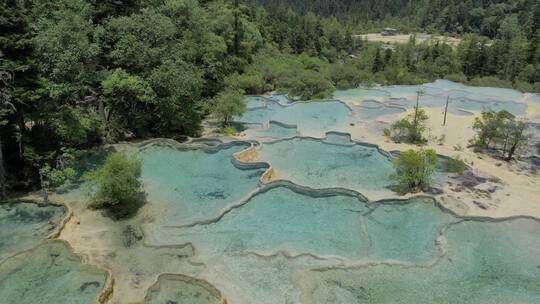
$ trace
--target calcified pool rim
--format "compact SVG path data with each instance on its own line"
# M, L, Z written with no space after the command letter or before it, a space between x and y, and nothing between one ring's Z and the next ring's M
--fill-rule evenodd
M159 289L161 284L162 284L161 280L177 281L186 282L197 285L206 290L213 296L217 299L219 304L227 304L227 300L220 290L206 280L193 277L182 274L170 273L160 273L157 277L154 283L146 290L145 295L144 302L149 301L151 293Z

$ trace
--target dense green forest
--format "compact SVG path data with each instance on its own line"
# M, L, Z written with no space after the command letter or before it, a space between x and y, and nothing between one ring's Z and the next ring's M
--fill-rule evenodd
M538 0L364 0L360 1L348 0L335 0L331 1L323 0L306 1L302 0L251 0L255 3L262 4L270 10L282 8L290 8L301 14L314 13L321 16L330 17L335 17L347 23L353 24L360 29L368 29L379 28L383 25L392 26L406 31L419 30L432 32L462 34L467 33L475 33L492 38L496 37L499 29L505 17L515 14L525 30L529 30L532 25L529 21L531 9L537 4Z
M254 2L215 0L1 0L0 5L0 196L9 191L26 190L46 180L59 180L68 175L64 169L77 151L101 144L134 138L195 136L200 134L202 120L213 111L227 123L231 113L241 112L241 107L225 104L243 95L278 90L302 99L327 98L335 89L373 83L388 84L418 83L442 78L482 85L514 87L526 91L540 91L540 3L536 1L411 1L273 1L268 5L258 6ZM401 22L405 28L462 34L465 41L457 49L445 44L418 44L413 39L407 44L396 46L395 50L382 50L380 44L368 43L354 37L362 29Z

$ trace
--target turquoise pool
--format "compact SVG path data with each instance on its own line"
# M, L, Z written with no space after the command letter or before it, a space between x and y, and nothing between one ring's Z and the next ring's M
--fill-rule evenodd
M288 125L295 125L301 134L321 136L328 130L339 130L346 126L350 122L351 109L343 103L338 101L319 101L305 102L287 103L283 104L280 102L269 99L269 103L263 107L249 109L241 117L237 117L235 121L246 124L249 128L250 124L264 125L272 121Z
M277 139L288 138L296 136L298 133L297 127L294 125L289 125L283 124L278 122L270 121L267 126L262 126L259 128L252 128L250 135L254 138L259 139Z
M97 302L97 297L103 288L107 278L106 272L98 270L90 266L82 264L79 258L73 255L67 245L60 241L48 241L38 247L8 259L0 263L0 303L57 304L63 303L70 304L85 304Z
M539 269L540 259L540 222L529 219L515 219L501 222L463 221L449 227L446 234L448 252L437 264L427 267L408 267L396 265L378 265L370 267L330 268L313 271L309 277L313 282L306 296L309 303L498 303L540 303Z
M213 222L182 228L171 228L161 231L162 235L156 238L169 241L161 245L173 245L192 243L201 250L200 254L207 256L246 252L258 252L262 254L271 254L277 251L284 251L295 255L306 253L324 257L335 257L344 259L375 262L398 261L405 263L427 263L438 256L439 250L434 243L444 226L457 220L452 216L441 210L432 199L420 198L407 201L391 201L370 204L354 193L341 193L308 191L288 185L272 186L256 195L241 206L232 210Z
M448 96L450 99L449 108L451 112L461 115L471 115L466 111L498 111L505 110L517 116L526 115L527 105L524 101L525 95L520 92L511 89L476 87L468 86L445 80L438 80L434 82L422 85L408 86L379 86L371 88L363 88L335 91L334 98L355 102L354 110L363 120L372 120L382 116L395 114L414 107L416 103L417 92L421 90L420 105L424 107L444 107Z
M137 155L142 161L142 180L150 199L162 203L164 215L160 217L160 222L176 225L185 224L205 219L216 215L223 208L236 202L258 187L260 176L266 171L264 167L250 169L240 168L233 163L233 154L249 147L248 143L226 144L209 147L198 147L194 145L177 146L161 143L155 143L146 146L139 151Z
M323 140L299 137L291 139L282 140L264 144L260 149L260 159L269 163L278 173L281 178L290 180L297 184L314 188L326 188L339 187L360 190L384 190L391 185L389 177L394 171L388 155L373 146L352 143L349 137L335 135ZM337 138L341 140L336 142Z
M46 205L30 202L11 202L7 203L0 203L0 260L14 254L31 248L47 237L60 223L63 218L66 214L66 210L63 206L50 204Z

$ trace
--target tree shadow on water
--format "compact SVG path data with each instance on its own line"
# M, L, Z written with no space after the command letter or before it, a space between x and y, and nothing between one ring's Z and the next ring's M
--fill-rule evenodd
M110 218L114 220L123 220L130 219L136 216L141 208L146 204L147 200L147 195L144 191L140 191L137 195L137 198L129 204L122 204L106 207L100 208L102 215Z

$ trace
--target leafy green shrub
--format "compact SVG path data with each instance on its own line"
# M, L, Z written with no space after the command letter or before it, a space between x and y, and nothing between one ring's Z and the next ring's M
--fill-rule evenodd
M385 128L383 131L383 136L389 138L391 138L392 134L392 130L389 128Z
M540 82L536 82L533 84L533 88L532 92L539 93L540 93Z
M447 159L445 162L445 168L447 172L452 173L456 173L460 174L463 173L467 166L465 162L458 156Z
M514 88L519 91L524 92L534 92L534 88L533 84L526 82L517 80L514 84Z
M141 186L140 178L141 174L141 164L140 160L134 159L130 159L120 153L113 153L107 157L104 166L85 175L85 179L90 182L95 186L94 193L91 195L92 207L97 208L110 208L128 205L139 201L140 190Z
M444 78L447 80L449 80L455 82L463 83L467 82L467 78L463 73L459 73L457 74L450 74L445 76Z
M61 186L65 183L72 180L76 175L75 169L69 167L64 169L51 168L47 165L41 169L40 172L47 180L48 186L52 188L56 188Z
M492 76L488 76L486 77L480 77L471 79L468 84L474 86L490 87L509 88L513 88L512 82L507 80L502 80L496 77Z
M425 144L427 140L424 136L424 133L427 127L426 124L428 117L423 109L418 109L418 110L410 114L406 117L392 124L388 131L384 130L386 136L398 143L402 142L414 144Z
M423 149L418 151L410 150L402 152L400 154L393 162L396 173L391 175L391 179L396 182L397 191L404 193L423 191L429 190L432 182L432 176L436 168L438 157L433 149L423 150Z
M228 127L234 116L243 114L246 110L246 105L244 101L243 92L242 90L231 88L227 88L226 90L217 95L217 96L214 100L214 104L212 108L212 114L221 122L224 127Z
M526 145L530 137L527 131L528 125L525 121L518 119L512 114L504 110L497 112L483 112L480 118L476 118L472 128L476 131L475 137L470 140L476 151L480 151L484 149L499 151L504 159L508 161L512 159L516 152L521 148Z
M225 135L232 136L236 135L237 131L234 127L230 126L225 126L227 127L224 127L222 131Z

